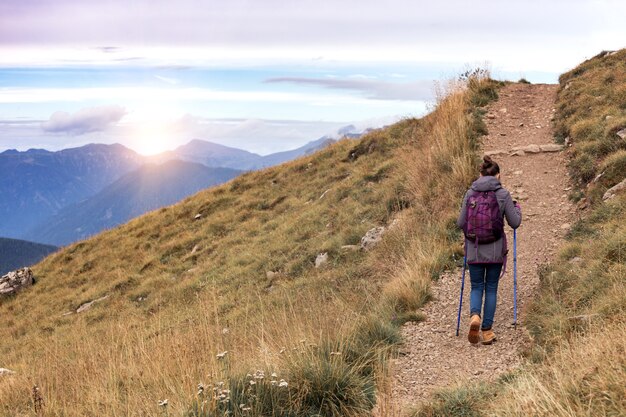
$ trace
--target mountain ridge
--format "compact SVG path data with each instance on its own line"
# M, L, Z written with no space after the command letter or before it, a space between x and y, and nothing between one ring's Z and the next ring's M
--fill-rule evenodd
M58 247L24 240L5 238L0 237L0 275L19 268L30 266L37 263L46 256L58 250Z
M48 223L62 224L52 217L67 207L86 202L125 175L148 163L161 163L176 159L194 163L200 163L211 168L220 167L245 171L272 166L309 153L332 143L322 138L295 149L262 156L251 152L199 139L195 139L173 150L154 156L143 156L119 143L109 144L94 143L55 151L34 148L24 151L9 149L0 154L0 194L4 197L0 204L0 235L16 239L24 239L59 244L70 243L66 239L50 241L50 234L44 238L36 233L37 227L49 231ZM66 209L62 216L70 218ZM209 186L216 182L205 181Z
M143 162L143 157L122 145L89 144L82 147L66 149L54 152L45 150L33 149L23 152L6 151L0 154L0 213L0 235L12 238L21 238L23 231L29 229L64 206L81 201L93 195L106 185L128 172L140 166Z
M63 208L55 215L38 224L25 235L28 238L36 238L45 243L57 245L65 245L83 239L107 229L114 227L149 211L173 204L205 188L220 184L240 175L243 171L220 167L210 167L200 164L177 160L171 160L161 163L147 163L121 177L88 199Z

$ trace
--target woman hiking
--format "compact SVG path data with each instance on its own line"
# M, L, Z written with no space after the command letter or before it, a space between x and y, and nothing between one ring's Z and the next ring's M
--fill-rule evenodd
M470 326L467 339L474 345L480 341L479 329L482 334L482 344L490 344L497 339L492 328L496 307L498 282L506 267L507 247L506 236L504 232L504 217L511 227L515 229L521 225L521 208L512 198L509 192L500 184L500 169L497 163L488 156L484 156L480 169L480 176L471 186L465 195L457 223L458 227L463 229L465 236L465 251L471 281L470 304Z

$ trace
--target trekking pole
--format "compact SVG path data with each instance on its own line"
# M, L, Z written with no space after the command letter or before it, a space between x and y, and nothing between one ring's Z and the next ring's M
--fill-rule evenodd
M514 303L514 319L513 324L516 330L517 322L517 267L516 234L516 229L514 229L513 234L513 251L514 273L514 277L513 281L514 287L514 295L513 299Z
M456 334L457 338L459 336L460 320L462 307L462 303L464 288L464 282L466 270L467 260L467 249L465 246L464 251L463 271L462 274L462 282L460 294L460 298L459 305L457 321Z

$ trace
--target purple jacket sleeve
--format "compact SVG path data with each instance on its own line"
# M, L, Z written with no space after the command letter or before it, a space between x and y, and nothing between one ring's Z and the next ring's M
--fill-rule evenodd
M504 200L504 214L508 224L514 229L516 229L520 226L522 219L521 208L517 203L515 205L509 192L507 190Z

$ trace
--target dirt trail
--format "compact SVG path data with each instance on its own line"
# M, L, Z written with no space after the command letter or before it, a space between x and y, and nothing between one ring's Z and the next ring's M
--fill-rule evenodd
M490 105L485 119L490 134L483 139L483 152L507 151L493 156L500 166L503 186L522 204L523 221L518 233L518 324L517 330L513 328L513 289L512 232L507 225L510 250L508 272L500 281L494 327L498 340L492 346L471 345L467 340L470 282L467 273L463 305L460 336L455 337L461 271L444 275L433 287L434 300L422 309L427 318L424 322L406 324L402 330L405 342L400 355L394 362L393 398L400 410L405 410L427 398L437 389L468 381L496 379L499 375L520 365L520 350L528 341L528 334L523 327L526 306L535 293L538 283L537 267L551 259L569 227L575 211L567 198L569 186L564 153L526 153L522 156L509 156L512 148L530 145L554 144L551 119L554 113L556 85L537 85L513 84L501 89L499 101Z

